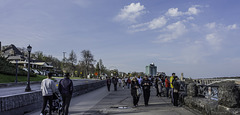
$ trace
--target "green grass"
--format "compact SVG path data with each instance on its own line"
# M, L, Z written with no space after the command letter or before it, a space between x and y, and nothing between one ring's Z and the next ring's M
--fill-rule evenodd
M6 83L15 82L16 76L7 75L3 74L0 74L0 83ZM37 75L37 77L30 77L30 81L41 81L47 77L45 76ZM17 80L18 78L18 82L26 82L27 80L27 76L18 76Z

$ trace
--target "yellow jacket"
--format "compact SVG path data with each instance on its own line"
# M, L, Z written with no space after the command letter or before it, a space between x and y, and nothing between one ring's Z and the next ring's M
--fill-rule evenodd
M170 87L173 88L173 86L172 82L174 78L172 75L170 78Z

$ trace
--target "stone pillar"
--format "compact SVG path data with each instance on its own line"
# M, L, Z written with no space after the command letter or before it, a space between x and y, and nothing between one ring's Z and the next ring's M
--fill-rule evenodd
M197 87L195 83L190 83L187 87L187 95L191 97L196 97L197 95Z
M234 81L223 81L225 82L221 82L218 89L218 104L231 108L239 107L240 106L239 101L239 91Z
M183 73L181 73L181 77L180 80L183 81Z

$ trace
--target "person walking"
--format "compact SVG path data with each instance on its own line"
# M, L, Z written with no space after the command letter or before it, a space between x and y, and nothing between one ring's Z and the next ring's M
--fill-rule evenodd
M122 80L123 79L119 78L118 79L119 88L122 87Z
M127 82L128 90L130 88L131 82L130 76L129 78L128 76Z
M166 93L166 97L169 97L169 93L170 83L166 75L165 78L165 83Z
M171 100L172 104L174 102L173 93L173 86L172 82L174 78L175 74L176 73L172 73L172 76L170 78L170 89L171 87L170 92Z
M43 99L43 105L40 115L46 114L44 113L47 103L48 101L50 106L49 111L49 115L52 115L52 105L53 95L56 91L56 87L54 82L55 81L51 80L52 76L52 73L48 73L48 74L47 78L42 80L41 84L41 88Z
M141 84L143 90L143 94L144 98L145 106L149 106L148 105L150 94L150 88L152 84L150 80L149 80L147 76L145 76Z
M122 86L123 90L124 88L126 84L125 85L125 80L123 76L122 81Z
M155 80L155 84L154 85L156 89L156 96L160 97L158 96L160 96L159 89L159 85L158 84L160 79L156 76Z
M159 80L157 84L158 86L159 91L159 95L161 98L163 91L163 83L160 75L158 79L159 79Z
M69 73L66 73L64 79L61 79L58 86L59 91L62 97L63 102L62 107L63 105L63 113L64 115L68 115L69 107L72 96L73 90L73 83L71 79L70 78L69 79L70 75Z
M108 91L110 91L111 81L110 77L107 77L107 81L106 79Z
M135 76L132 80L131 85L131 94L133 98L133 104L136 108L138 106L138 102L140 97L138 90L140 90L140 84L138 82L136 77Z
M118 79L115 77L113 77L112 80L114 87L114 91L117 91L117 87Z
M173 104L174 106L178 106L178 102L179 94L180 84L178 80L178 77L176 76L174 76L173 83L173 88L174 86L173 91L173 98L174 98L173 102L174 100Z

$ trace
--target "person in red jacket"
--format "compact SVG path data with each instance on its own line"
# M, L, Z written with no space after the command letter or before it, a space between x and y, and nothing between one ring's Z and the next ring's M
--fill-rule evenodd
M165 84L166 92L166 96L169 97L169 93L170 83L167 76L165 76Z

